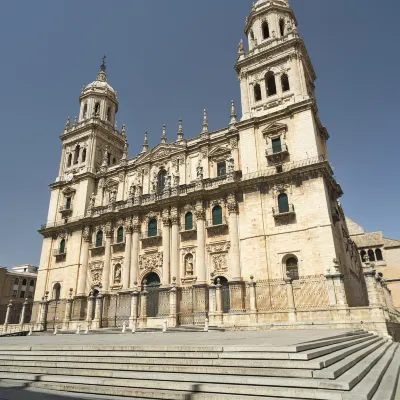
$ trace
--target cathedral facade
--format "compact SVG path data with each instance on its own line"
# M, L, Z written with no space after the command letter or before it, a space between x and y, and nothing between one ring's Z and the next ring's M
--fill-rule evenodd
M115 119L118 108L117 93L108 83L104 62L95 81L81 90L79 116L71 123L69 119L61 136L62 151L58 178L50 185L51 195L47 223L42 226L43 244L36 292L37 320L42 321L45 309L47 326L63 321L67 328L74 321L91 324L92 328L119 326L125 321L153 327L166 318L173 324L202 324L207 318L216 325L277 321L287 322L316 319L314 311L323 309L317 318L332 318L332 314L322 314L335 307L367 307L371 305L370 288L356 247L349 235L343 211L338 200L343 193L328 162L327 141L329 136L319 117L314 88L316 75L304 43L298 33L295 15L286 0L259 0L253 6L245 27L249 50L240 42L236 66L241 94L241 119L237 117L234 103L227 110L227 126L217 131L209 131L206 111L198 137L186 140L181 120L173 141L168 141L166 127L162 131L160 145L149 149L146 132L142 152L129 160L126 128L116 130Z

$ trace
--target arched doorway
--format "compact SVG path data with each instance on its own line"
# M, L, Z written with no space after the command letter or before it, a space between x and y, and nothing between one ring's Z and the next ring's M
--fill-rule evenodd
M223 276L215 277L214 284L217 284L219 279L219 282L222 286L221 291L222 289L222 312L225 313L229 313L230 311L230 294L228 280Z
M157 273L152 272L143 277L142 286L146 282L148 294L147 299L147 317L156 317L158 313L159 304L160 282L160 278Z

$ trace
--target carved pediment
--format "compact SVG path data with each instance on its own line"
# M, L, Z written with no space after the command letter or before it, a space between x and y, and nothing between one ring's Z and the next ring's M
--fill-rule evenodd
M118 187L119 183L117 180L110 178L105 182L104 187L106 190L115 189L113 188Z
M219 146L213 149L209 152L209 156L210 158L217 157L225 155L230 154L231 151L230 148L221 146Z
M66 197L74 195L76 192L76 190L71 187L66 187L62 192L65 197L66 195Z
M181 146L174 144L160 144L153 149L139 156L138 161L138 163L142 163L161 160L169 157L173 154L177 153L178 152L182 152L182 146Z
M287 132L288 128L286 124L278 123L273 123L269 125L264 129L262 131L263 136L269 136L276 135L281 133L285 134Z

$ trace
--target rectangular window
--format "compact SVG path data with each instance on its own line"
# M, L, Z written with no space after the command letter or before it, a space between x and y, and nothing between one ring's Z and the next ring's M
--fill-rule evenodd
M17 297L17 290L14 289L12 295L12 297Z
M281 138L275 138L277 139L272 139L272 146L273 154L279 153L283 151L282 150Z
M217 176L220 177L225 176L226 174L226 163L225 161L223 162L219 162L217 165Z
M66 198L66 209L69 210L70 210L71 206L71 197L67 197L69 198Z
M20 298L24 298L25 296L25 291L21 291L20 296Z

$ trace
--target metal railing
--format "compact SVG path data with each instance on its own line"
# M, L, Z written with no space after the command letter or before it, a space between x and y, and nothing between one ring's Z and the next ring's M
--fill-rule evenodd
M290 204L289 205L288 210L280 211L280 209L276 207L274 207L272 208L273 214L275 217L284 215L293 214L295 213L294 205Z
M140 235L140 239L142 240L154 238L158 238L162 237L162 231L160 230L155 231L157 232L147 232L149 231L144 232Z
M281 154L286 153L288 152L288 148L286 144L282 144L280 147L280 149L274 148L270 148L266 149L266 156L268 157Z
M53 256L55 256L66 255L67 249L65 248L63 249L54 249L53 252Z
M227 219L225 217L221 217L223 218L219 221L214 221L213 219L209 220L206 221L206 227L209 228L221 226L227 226Z
M71 212L73 211L71 206L61 205L59 208L59 212Z

